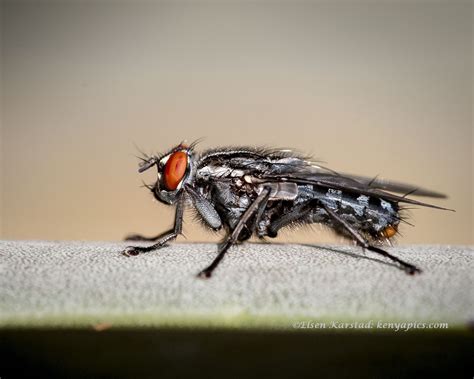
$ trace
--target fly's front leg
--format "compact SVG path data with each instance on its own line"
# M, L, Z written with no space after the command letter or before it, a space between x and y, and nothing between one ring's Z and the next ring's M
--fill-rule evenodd
M382 255L398 263L402 266L406 273L412 275L417 273L421 273L421 270L415 266L402 260L397 257L392 255L384 250L375 246L370 245L368 241L356 230L336 213L331 209L324 204L325 203L319 202L322 206L329 215L332 218L337 221L350 233L360 246L368 250Z
M185 189L192 201L195 208L201 216L204 221L214 230L219 230L222 226L222 222L220 217L213 205L190 185L186 183Z
M236 226L224 243L220 248L220 250L217 256L212 263L198 274L198 278L209 278L214 270L218 265L228 250L238 239L243 229L248 223L254 214L258 213L262 213L259 210L262 204L267 202L270 195L270 188L264 188L260 194L244 213L238 222ZM252 227L255 228L256 223L253 223Z
M124 255L129 256L135 256L141 253L150 251L158 249L162 247L168 242L176 238L182 231L182 227L184 211L184 194L182 194L178 200L176 208L175 219L174 227L170 230L159 235L156 243L150 246L145 247L139 246L130 246L126 248L123 252Z

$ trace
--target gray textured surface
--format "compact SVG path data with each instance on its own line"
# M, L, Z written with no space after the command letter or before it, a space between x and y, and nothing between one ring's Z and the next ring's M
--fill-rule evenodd
M330 321L436 321L449 322L450 326L462 326L474 318L474 300L473 285L474 247L426 246L401 246L390 249L397 255L420 266L424 271L421 275L410 277L389 264L380 264L376 255L351 246L323 246L264 244L245 244L233 248L210 280L199 280L194 275L212 261L217 246L209 244L175 244L158 251L134 257L124 257L120 253L127 243L91 242L1 241L0 246L0 325L90 325L96 323L109 323L113 325L208 325L237 327L259 325L291 328L294 320Z

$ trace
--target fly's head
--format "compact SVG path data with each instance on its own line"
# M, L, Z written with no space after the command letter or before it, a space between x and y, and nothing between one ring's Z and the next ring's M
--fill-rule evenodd
M143 159L139 166L139 172L141 173L156 165L157 169L157 180L155 184L151 185L145 185L150 189L157 200L166 204L174 204L186 183L192 183L194 175L194 160L195 158L192 147L180 144L164 155L154 156Z

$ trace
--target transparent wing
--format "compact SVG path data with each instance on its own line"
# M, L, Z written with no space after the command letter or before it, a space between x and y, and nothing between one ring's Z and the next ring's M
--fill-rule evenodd
M371 188L375 188L392 192L404 194L409 194L419 196L437 198L447 198L446 195L441 193L409 184L388 180L379 177L371 178L362 176L347 174L341 174L344 176L353 179L362 184Z
M313 166L300 164L291 170L271 170L261 174L261 178L274 180L276 179L303 184L311 184L326 188L336 189L358 194L377 197L391 201L407 203L422 206L446 210L448 209L405 197L409 194L439 198L445 198L446 196L440 193L416 187L412 185L401 183L388 181L376 178L372 179L360 176L353 175L339 174L321 166ZM404 193L403 197L390 192L400 193Z

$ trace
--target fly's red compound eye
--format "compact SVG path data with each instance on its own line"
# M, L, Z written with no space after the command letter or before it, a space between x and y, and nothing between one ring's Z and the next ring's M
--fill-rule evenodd
M186 153L182 151L179 151L172 154L167 161L164 168L164 184L167 190L173 191L176 190L179 184L182 180L186 172L188 158Z

